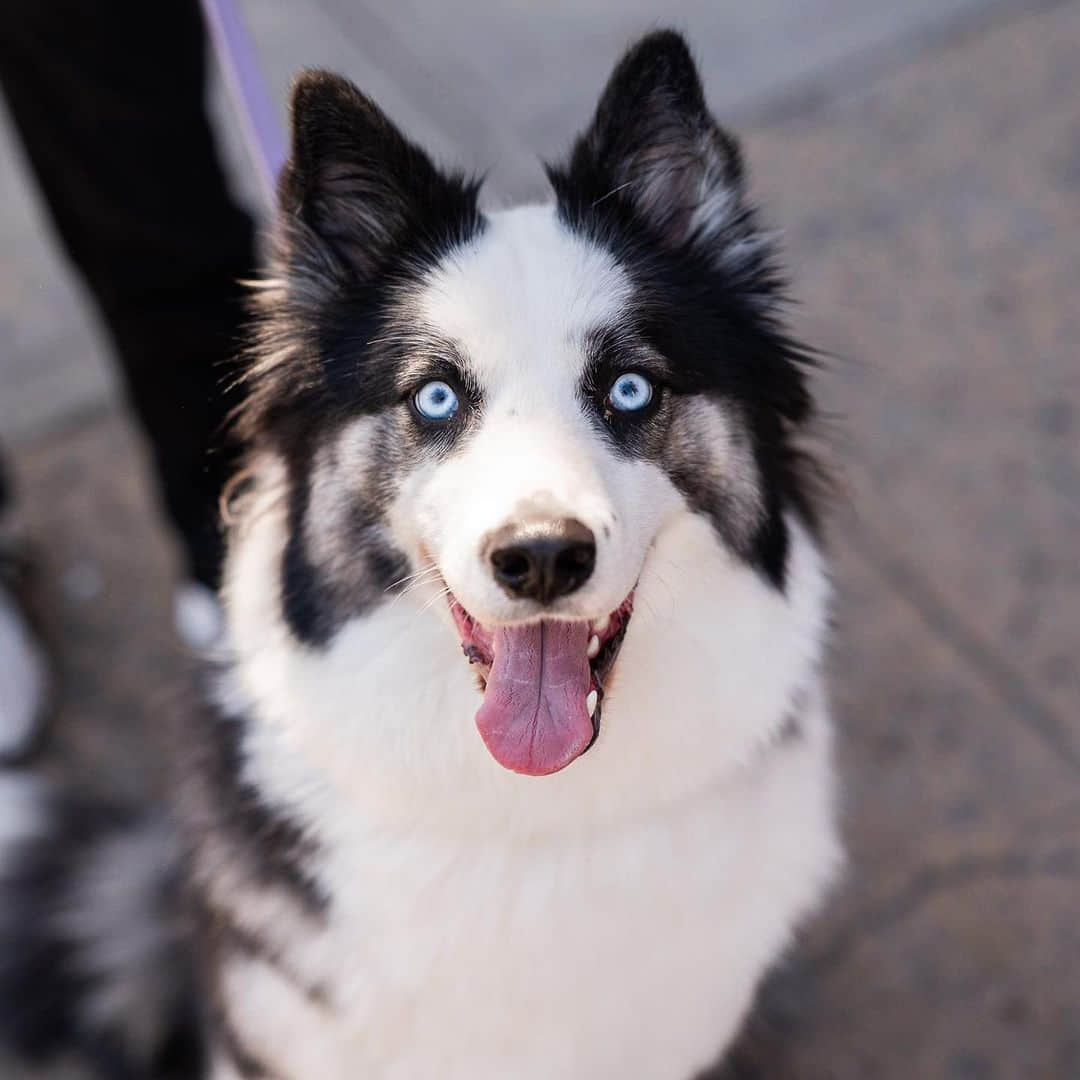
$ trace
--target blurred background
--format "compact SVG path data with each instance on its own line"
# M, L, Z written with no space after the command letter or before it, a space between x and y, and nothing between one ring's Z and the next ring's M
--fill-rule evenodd
M437 0L249 0L244 6L277 102L298 66L328 66L348 75L443 161L490 172L489 197L501 202L543 193L538 157L559 155L588 117L615 57L636 34L662 23L685 29L700 60L713 111L741 134L767 221L783 229L802 334L833 357L819 382L828 453L842 480L830 534L838 589L833 670L851 871L824 916L810 925L769 987L732 1066L734 1075L777 1077L1080 1077L1080 194L1080 3L1046 0L680 0L676 2ZM0 434L17 472L19 521L39 564L35 596L58 659L60 692L54 755L95 783L140 792L155 776L151 732L165 722L182 656L169 617L177 554L152 495L144 446L132 426L102 332L57 247L10 128L0 123ZM211 91L224 156L238 192L259 211L250 165L219 87Z

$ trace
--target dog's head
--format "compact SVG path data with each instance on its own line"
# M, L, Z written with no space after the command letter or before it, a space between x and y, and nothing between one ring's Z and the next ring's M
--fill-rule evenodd
M293 153L281 184L280 268L263 295L260 338L242 425L255 450L283 463L287 489L287 543L280 566L281 610L291 635L308 649L326 648L345 625L404 594L440 609L482 691L475 722L492 756L512 771L535 774L559 771L591 746L623 638L633 631L636 587L665 530L689 516L704 524L725 559L782 592L788 557L788 515L807 511L792 435L810 413L801 353L776 322L780 285L769 243L748 203L738 148L707 111L698 74L681 37L664 31L645 38L618 64L592 121L564 164L549 169L555 203L484 215L474 184L442 172L349 82L321 72L301 76L293 100ZM691 580L704 568L685 565L671 571Z

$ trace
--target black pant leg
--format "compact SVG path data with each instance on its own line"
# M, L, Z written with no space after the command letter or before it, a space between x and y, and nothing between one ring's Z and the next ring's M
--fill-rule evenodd
M242 318L241 292L236 281L251 274L254 263L252 223L228 193L205 112L205 39L197 0L5 0L0 6L0 79L18 131L65 248L87 283L110 331L130 395L153 452L166 508L184 541L192 574L209 583L216 582L221 557L216 503L231 462L220 438L229 403L224 392Z

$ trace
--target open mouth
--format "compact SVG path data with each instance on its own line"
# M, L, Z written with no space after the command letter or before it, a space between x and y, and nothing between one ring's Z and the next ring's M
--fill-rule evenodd
M477 621L451 596L451 608L465 655L478 675L485 698L476 716L476 725L491 755L505 768L524 775L546 775L563 769L591 746L598 734L605 683L614 665L632 613L633 593L613 613L593 621L546 619L538 622L488 628Z

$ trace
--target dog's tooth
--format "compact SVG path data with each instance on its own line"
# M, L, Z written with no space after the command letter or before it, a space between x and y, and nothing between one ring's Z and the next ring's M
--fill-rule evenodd
M610 615L606 615L594 621L592 625L593 631L597 634L603 634L608 628L610 621Z
M599 636L593 635L588 642L587 652L587 656L590 660L595 659L599 652L600 648Z
M586 698L586 708L589 716L592 717L595 711L598 701L598 692L594 689L589 692Z

